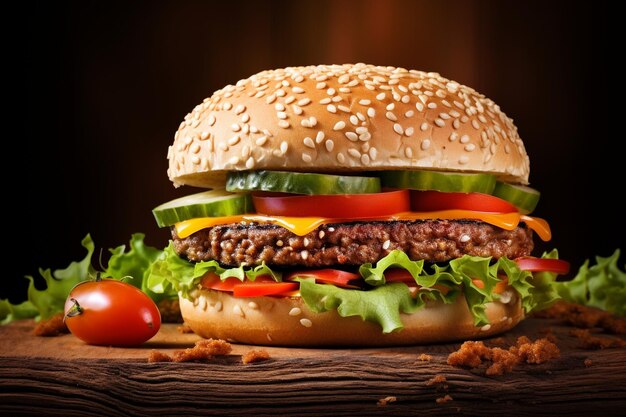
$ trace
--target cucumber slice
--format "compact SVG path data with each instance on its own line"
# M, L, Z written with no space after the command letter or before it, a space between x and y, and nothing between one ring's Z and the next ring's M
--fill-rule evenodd
M418 190L433 190L445 192L478 192L487 194L491 194L495 186L496 181L496 177L490 174L476 173L454 173L434 171L418 171L383 171L380 173L382 185L388 187Z
M154 216L159 227L170 226L181 221L201 217L216 217L250 213L255 212L250 194L236 194L228 192L224 190L211 190L172 200L157 207L152 210Z
M492 194L495 196L505 200L509 202L518 208L522 214L527 214L533 211L537 205L540 198L540 192L532 188L526 186L510 184L498 181Z
M346 176L312 173L307 173L276 171L244 171L240 172L229 172L225 188L229 191L265 191L312 195L347 194L353 194L376 193L380 192L380 179L376 177Z

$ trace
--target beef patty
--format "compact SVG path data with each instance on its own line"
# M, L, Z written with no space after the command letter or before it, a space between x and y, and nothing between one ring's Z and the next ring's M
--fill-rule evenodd
M322 225L305 236L299 236L280 226L265 224L245 224L237 223L217 226L201 230L185 238L179 238L172 227L172 233L175 251L181 256L195 262L214 260L225 266L257 265L263 262L271 266L323 267L327 266L358 265L369 262L374 263L395 249L400 249L414 260L422 259L432 262L445 262L465 254L498 258L505 256L511 259L530 254L533 248L532 231L523 224L510 231L482 222L470 220L419 220L415 221L359 222Z

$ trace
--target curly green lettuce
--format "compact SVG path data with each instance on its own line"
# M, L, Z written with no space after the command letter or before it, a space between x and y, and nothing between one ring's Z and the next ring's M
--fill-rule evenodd
M617 249L610 257L604 257L596 256L596 264L589 268L589 260L586 260L573 280L564 282L558 282L554 285L559 294L564 300L576 303L595 307L626 317L626 265L624 265L625 272L619 269L618 262L621 250Z
M53 270L40 268L39 273L45 283L45 288L41 290L37 289L34 284L33 276L25 276L30 281L27 292L28 300L18 304L12 304L7 299L0 300L0 323L5 324L17 319L33 318L37 320L46 319L64 310L65 301L72 288L81 282L89 280L95 277L97 271L92 265L92 260L95 250L95 245L89 234L80 242L87 252L82 260L70 263L69 267ZM111 256L107 267L103 272L104 276L120 279L130 277L129 282L146 291L157 302L164 298L171 298L176 297L177 293L170 293L166 291L159 293L150 292L145 285L144 275L149 267L163 251L144 245L144 234L137 233L132 235L129 244L130 250L126 252L126 246L122 245L110 250Z

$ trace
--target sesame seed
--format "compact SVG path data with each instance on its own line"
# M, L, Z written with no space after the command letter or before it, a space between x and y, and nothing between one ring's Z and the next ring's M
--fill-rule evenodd
M277 117L280 119L287 119L287 115L284 111L280 111L278 112L277 113Z
M337 109L335 105L330 104L327 106L327 110L332 113L336 113L337 111Z
M393 127L393 129L396 133L400 135L404 134L404 130L400 124L396 123L395 123Z
M285 244L284 243L282 240L278 240L277 242L276 240L276 246L281 247Z
M468 135L466 134L465 134L461 136L460 142L466 144L464 143L468 143L470 139Z
M304 145L310 148L315 149L315 144L313 140L309 137L305 137L303 141Z
M319 239L321 239L325 236L325 232L322 230L320 230L318 234Z
M405 132L404 132L407 137L408 137L412 136L414 132L414 128L412 127L407 127L409 128L405 129Z
M415 105L417 109L417 110L421 112L424 110L424 107L422 103L418 102L417 101Z
M469 235L465 234L463 234L460 238L460 242L465 243L469 241L471 239Z
M324 132L319 130L316 136L315 141L318 145L319 144L324 140L325 136Z
M361 154L357 149L351 148L349 149L348 150L348 154L349 154L354 157L360 160Z
M240 140L240 136L238 135L236 135L227 140L228 147L229 146L233 146L237 144Z
M453 142L454 141L458 138L458 134L456 132L452 132L450 136L449 137L449 141Z
M312 116L308 118L310 127L312 127L316 126L317 122L317 119L314 117Z
M431 143L430 139L425 139L423 140L422 141L421 146L420 146L422 150L426 150L430 147Z
M397 121L397 118L394 113L393 113L389 111L385 113L386 117L386 118L392 121Z
M242 123L247 123L250 119L250 117L248 113L244 113L241 118Z
M257 303L253 301L251 301L248 303L248 307L253 310L258 310L259 307Z
M390 111L394 110L395 106L395 103L391 103L386 106L386 110Z
M300 87L296 86L292 88L292 92L297 94L304 93L304 89Z
M408 104L410 101L410 97L407 95L403 95L400 101L405 104Z
M436 125L440 127L444 127L445 126L445 122L442 119L436 118L434 122L435 122Z
M372 118L375 117L376 113L375 109L371 107L367 109L367 115Z
M235 109L235 114L239 115L240 114L244 112L246 108L244 105L240 104Z
M331 103L331 99L327 97L319 101L320 104L325 105Z
M193 153L198 153L200 150L200 145L197 143L195 143L191 146L190 151Z
M285 104L290 104L295 101L295 97L294 96L290 96L285 99Z
M235 132L237 132L241 130L241 128L238 123L237 125L236 123L231 125L231 130Z
M309 154L305 153L302 153L301 157L304 162L306 163L310 163L312 162L312 158Z
M283 155L287 152L288 148L288 143L286 141L282 141L280 145L280 150Z
M333 232L335 231L335 228L333 227L329 227L327 230L332 233Z
M490 324L487 324L481 327L481 331L486 331L490 330L491 326Z
M332 152L332 151L334 147L334 143L332 139L327 139L325 143L325 146L328 152Z
M379 93L376 97L376 99L380 101L384 100L386 95L384 94L386 93L383 92Z
M319 82L316 84L316 88L319 89L325 89L326 87L326 83L322 82Z
M441 103L445 105L447 107L452 107L452 105L446 100L442 100Z
M487 121L485 117L481 114L477 116L479 117L477 118L481 121L479 122L486 123L487 123Z
M283 97L287 94L286 93L284 90L280 89L277 89L279 90L276 90L275 94L277 94L275 95L279 97Z
M223 109L228 111L229 110L232 108L232 104L228 102L225 102L222 107L223 107Z
M304 319L300 319L300 324L305 327L309 328L312 327L313 324L312 321L306 318L302 318Z
M480 127L480 126L477 120L475 119L473 119L471 123L472 125L475 129L479 129Z
M195 156L192 156L191 160L192 164L197 165L200 163L200 158L198 156L194 155Z
M420 127L421 132L422 131L426 131L428 128L429 127L427 122L423 122Z
M340 96L335 96L331 98L331 100L334 104L335 103L342 101L342 97Z
M335 94L336 92L337 91L333 88L329 88L327 91L327 95L331 96Z
M342 105L337 106L338 109L344 112L348 112L348 113L350 112L350 108L346 106Z
M208 122L209 126L213 126L215 124L216 120L215 116L211 114L209 117Z
M375 147L371 147L369 150L370 159L373 161L376 160L377 154L377 149Z
M344 129L346 125L344 121L339 121L334 125L333 130L335 130L336 131Z
M339 90L338 91L342 93L350 93L351 91L351 89L346 87L341 87L337 89Z
M468 163L469 162L469 158L466 156L461 156L459 159L459 164L461 164L463 165Z
M405 150L405 154L407 158L412 158L413 154L413 152L411 148L410 147L406 147Z
M449 113L449 115L455 118L456 118L460 117L460 113L458 111L454 110L450 110Z
M474 144L470 143L471 144L468 144L464 147L465 151L471 152L471 151L475 150L475 146L476 147Z
M358 116L357 118L356 115L351 115L349 119L352 124L356 126L358 126L359 122Z
M250 156L246 161L245 165L247 169L251 169L254 168L255 164L255 162L254 158Z
M337 161L342 164L345 162L345 157L342 153L338 153L336 157Z
M267 97L266 98L266 102L267 104L271 104L276 100L276 96L273 94Z
M245 315L242 309L239 305L235 305L233 308L233 313L241 317L245 317Z
M305 98L301 99L296 103L300 106L305 106L311 103L311 100L308 98Z
M366 132L368 132L368 128L364 126L360 126L355 129L356 133L360 135Z
M439 115L439 119L440 118L444 120L450 119L450 115L446 113L440 113Z
M455 119L452 124L455 129L458 129L460 125L459 120L457 119Z
M278 122L278 126L285 129L290 127L290 123L288 121L284 120L279 120Z
M371 104L371 100L365 99L361 99L360 101L359 99L359 104L365 106L369 106Z
M383 244L382 247L385 251L386 250L390 247L390 242L391 244L390 240L386 240Z
M239 157L234 156L229 159L228 164L232 165L236 165L238 164L240 160Z
M280 111L284 111L286 109L284 105L281 103L276 103L274 107L275 107L275 110Z
M356 142L358 139L358 135L354 132L346 132L345 135L350 141Z
M300 252L300 254L303 260L304 260L308 259L309 253L307 250L304 250Z
M365 122L366 120L366 118L362 113L358 112L357 111L356 115L360 121Z
M288 314L291 316L297 316L301 314L301 309L297 307L295 307L291 309Z
M410 111L405 112L404 116L407 118L413 117L414 115L414 111L412 110L408 110Z

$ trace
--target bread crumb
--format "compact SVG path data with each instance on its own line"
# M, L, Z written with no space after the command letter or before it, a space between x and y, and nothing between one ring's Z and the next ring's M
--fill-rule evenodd
M177 331L183 334L189 334L194 333L192 329L185 323L181 324L183 325L177 327Z
M165 362L172 362L172 357L166 354L156 350L151 350L148 356L148 363Z
M419 355L417 359L421 361L429 361L433 358L431 357L433 356L423 353Z
M65 324L64 319L64 313L59 313L54 315L48 320L42 320L36 324L36 325L32 333L36 336L48 337L57 336L69 333L69 330Z
M445 383L447 380L445 376L441 374L437 374L426 382L427 387L428 386L431 386L437 384L437 385Z
M558 319L566 324L582 328L589 328L598 327L609 333L618 334L626 334L626 319L596 308L573 303L568 303L560 300L548 309L535 313L534 316L541 318Z
M585 368L586 367L590 367L593 363L593 362L590 358L586 358L584 361Z
M243 364L247 364L266 360L270 359L270 356L268 352L264 350L251 350L247 352L242 356L242 362Z
M444 396L436 399L436 403L438 404L442 404L448 402L448 401L452 401L454 399L448 394L447 394Z
M570 335L577 337L580 341L580 347L587 349L595 350L600 349L622 347L626 346L626 342L622 339L611 337L594 336L589 329L574 329L570 331Z
M447 361L448 365L475 368L480 367L483 362L490 363L485 372L488 376L501 375L506 372L511 372L517 363L524 362L531 364L540 364L552 359L560 357L560 350L554 343L545 338L538 339L533 342L525 336L520 336L515 345L510 347L508 350L497 347L493 348L486 347L483 342L469 341L463 343L458 350L450 354Z
M398 399L394 396L388 396L384 398L378 400L377 405L378 406L386 406L390 403L398 401L396 400Z
M212 359L216 356L221 356L229 354L232 349L230 343L220 339L203 339L196 342L194 347L181 350L175 350L171 356L155 350L151 351L148 357L148 362L184 362L200 360L208 360Z

